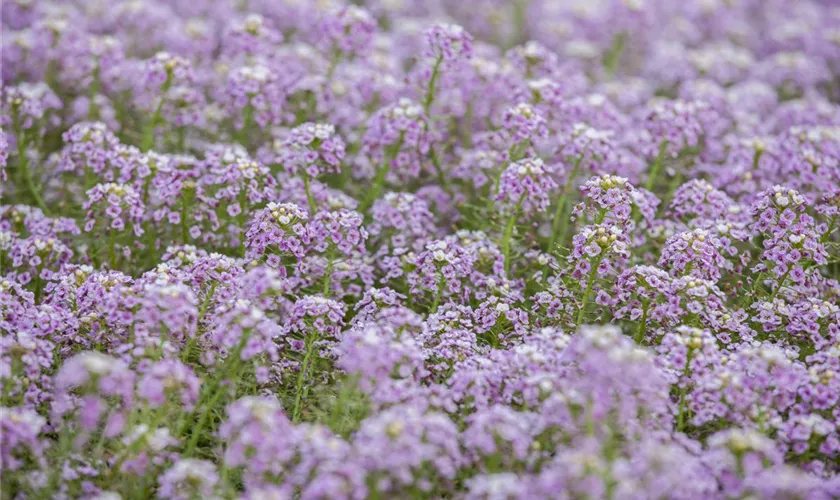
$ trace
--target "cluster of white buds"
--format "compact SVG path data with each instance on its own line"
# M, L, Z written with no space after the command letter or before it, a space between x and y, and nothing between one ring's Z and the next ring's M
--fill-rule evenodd
M308 219L307 214L300 207L295 204L289 203L279 203L271 202L267 204L267 209L275 221L282 226L289 226L289 225L299 221L304 221Z
M778 207L785 208L789 206L797 207L805 203L805 199L796 191L792 189L786 189L781 186L777 185L773 187L774 193L772 197L773 201Z

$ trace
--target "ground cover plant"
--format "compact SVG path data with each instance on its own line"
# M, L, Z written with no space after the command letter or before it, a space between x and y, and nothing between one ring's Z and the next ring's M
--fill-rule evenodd
M824 499L840 497L840 10L833 0L566 0L317 0L6 0L2 6L2 86L0 112L0 499L355 499L424 498L479 499Z

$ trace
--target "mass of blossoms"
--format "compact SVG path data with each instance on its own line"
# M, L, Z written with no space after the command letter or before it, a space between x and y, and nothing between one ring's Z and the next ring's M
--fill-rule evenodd
M428 499L499 500L562 499L840 499L840 8L835 0L4 0L2 7L0 118L0 499L342 500Z

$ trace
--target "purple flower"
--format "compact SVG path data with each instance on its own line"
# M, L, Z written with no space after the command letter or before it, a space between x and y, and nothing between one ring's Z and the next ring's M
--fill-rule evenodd
M292 174L299 172L314 178L326 173L338 173L340 169L340 164L345 154L345 146L341 137L337 135L333 126L328 124L305 123L290 131L287 138L273 148L279 153L274 161L282 165L285 170Z
M17 86L7 87L3 90L3 107L4 115L0 124L10 128L13 123L22 130L36 129L38 133L43 134L47 128L56 125L57 116L51 115L61 109L62 105L61 101L50 88L49 86L43 83L32 84L24 83Z
M308 216L301 208L294 204L278 204L270 201L265 209L258 210L250 226L246 238L249 259L255 259L261 257L267 258L274 253L280 256L287 254L300 258L306 254L306 246L310 241L310 234L306 226Z
M644 127L644 134L641 148L643 154L651 159L657 156L657 151L664 142L668 156L675 157L684 149L696 146L703 132L703 126L699 120L699 115L707 105L701 101L678 101L653 100L645 110L641 123Z
M549 194L558 187L549 170L539 158L524 159L514 163L505 169L500 178L498 192L495 200L502 201L508 206L520 206L527 212L544 212L549 204Z
M2 457L5 468L10 471L18 470L25 465L28 459L33 459L38 463L43 463L45 448L45 442L41 440L40 434L46 423L46 419L34 411L21 408L3 408L0 412L0 425L4 438L0 447L0 457Z
M222 54L228 58L234 58L242 56L252 56L266 54L274 46L282 41L282 35L277 29L271 19L257 13L251 13L246 16L230 21L222 37Z
M219 477L215 465L211 462L205 460L189 459L180 459L160 476L158 494L162 498L176 500L185 500L197 496L208 498L214 497Z
M153 365L139 382L138 395L147 401L150 407L156 408L165 404L169 396L175 396L179 404L183 405L186 411L191 411L198 400L200 381L190 368L177 360L163 360Z
M534 142L547 136L548 132L545 119L531 106L525 103L520 103L515 106L509 108L505 110L502 116L502 125L504 129L510 133L514 142L519 143L527 141Z
M683 232L669 238L666 242L659 260L659 265L669 269L675 276L691 275L717 282L721 275L721 270L728 270L732 266L721 254L721 244L718 238L702 229L696 229L692 231Z
M462 27L458 25L446 24L438 24L425 31L426 47L426 55L435 58L439 58L448 65L458 61L469 60L472 56L472 36Z
M620 264L626 260L629 255L629 241L626 233L620 226L611 224L597 224L583 227L573 238L573 247L567 261L573 266L572 277L579 280L584 284L592 268L594 262L598 266L594 269L598 275L603 275L615 269L616 264Z
M352 447L357 459L367 474L383 477L372 486L378 491L395 493L415 483L418 475L428 480L452 481L463 459L457 440L457 428L445 415L436 413L425 413L411 406L396 406L366 420L354 437Z
M280 123L282 119L281 111L285 98L278 75L273 69L261 64L240 66L229 73L221 101L228 116L233 119L238 129L243 129L256 125L262 129Z
M595 222L612 221L624 225L628 225L631 217L632 207L636 202L636 191L626 178L605 174L598 177L594 177L589 180L579 189L585 200L573 209L573 216L577 217L585 213Z
M318 27L318 34L319 44L325 49L350 57L365 55L371 48L377 28L376 21L366 9L353 5L349 5L332 10L325 14Z
M310 239L311 248L318 252L325 253L336 252L349 257L354 251L363 251L365 241L368 237L368 233L362 224L363 220L359 212L343 209L335 212L319 212L306 226L306 230Z
M144 217L144 205L138 193L131 187L116 183L96 184L87 193L87 199L82 207L86 210L85 231L90 233L98 224L106 223L98 228L106 233L113 231L121 232L126 228L126 222L130 223L135 235L139 236L143 234L142 224Z
M840 498L840 93L840 12L831 1L567 1L176 1L74 2L7 0L2 13L0 132L0 453L3 491L10 497L116 498L134 491L152 498L298 498L302 500L387 498L506 499L555 498Z
M112 169L111 159L120 144L117 138L103 122L82 122L74 125L62 136L65 144L62 150L58 166L60 171L71 173L80 176L95 174L100 178L112 181L116 179L116 174Z
M372 237L390 247L392 251L399 254L407 250L416 251L422 251L425 245L437 232L435 218L430 209L429 204L412 193L402 192L389 192L381 199L374 202L371 212L374 221L367 227Z
M396 103L377 111L371 118L362 140L362 151L367 160L364 166L369 175L373 175L375 166L387 162L396 177L400 179L416 178L420 173L424 156L428 153L431 139L428 122L421 107L409 99L403 98Z

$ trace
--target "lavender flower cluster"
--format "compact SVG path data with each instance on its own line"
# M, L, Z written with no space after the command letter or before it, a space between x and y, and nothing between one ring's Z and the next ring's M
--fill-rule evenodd
M2 10L0 118L0 498L323 499L442 498L477 500L604 498L617 499L840 498L840 11L833 0L386 1L212 0L6 0Z

